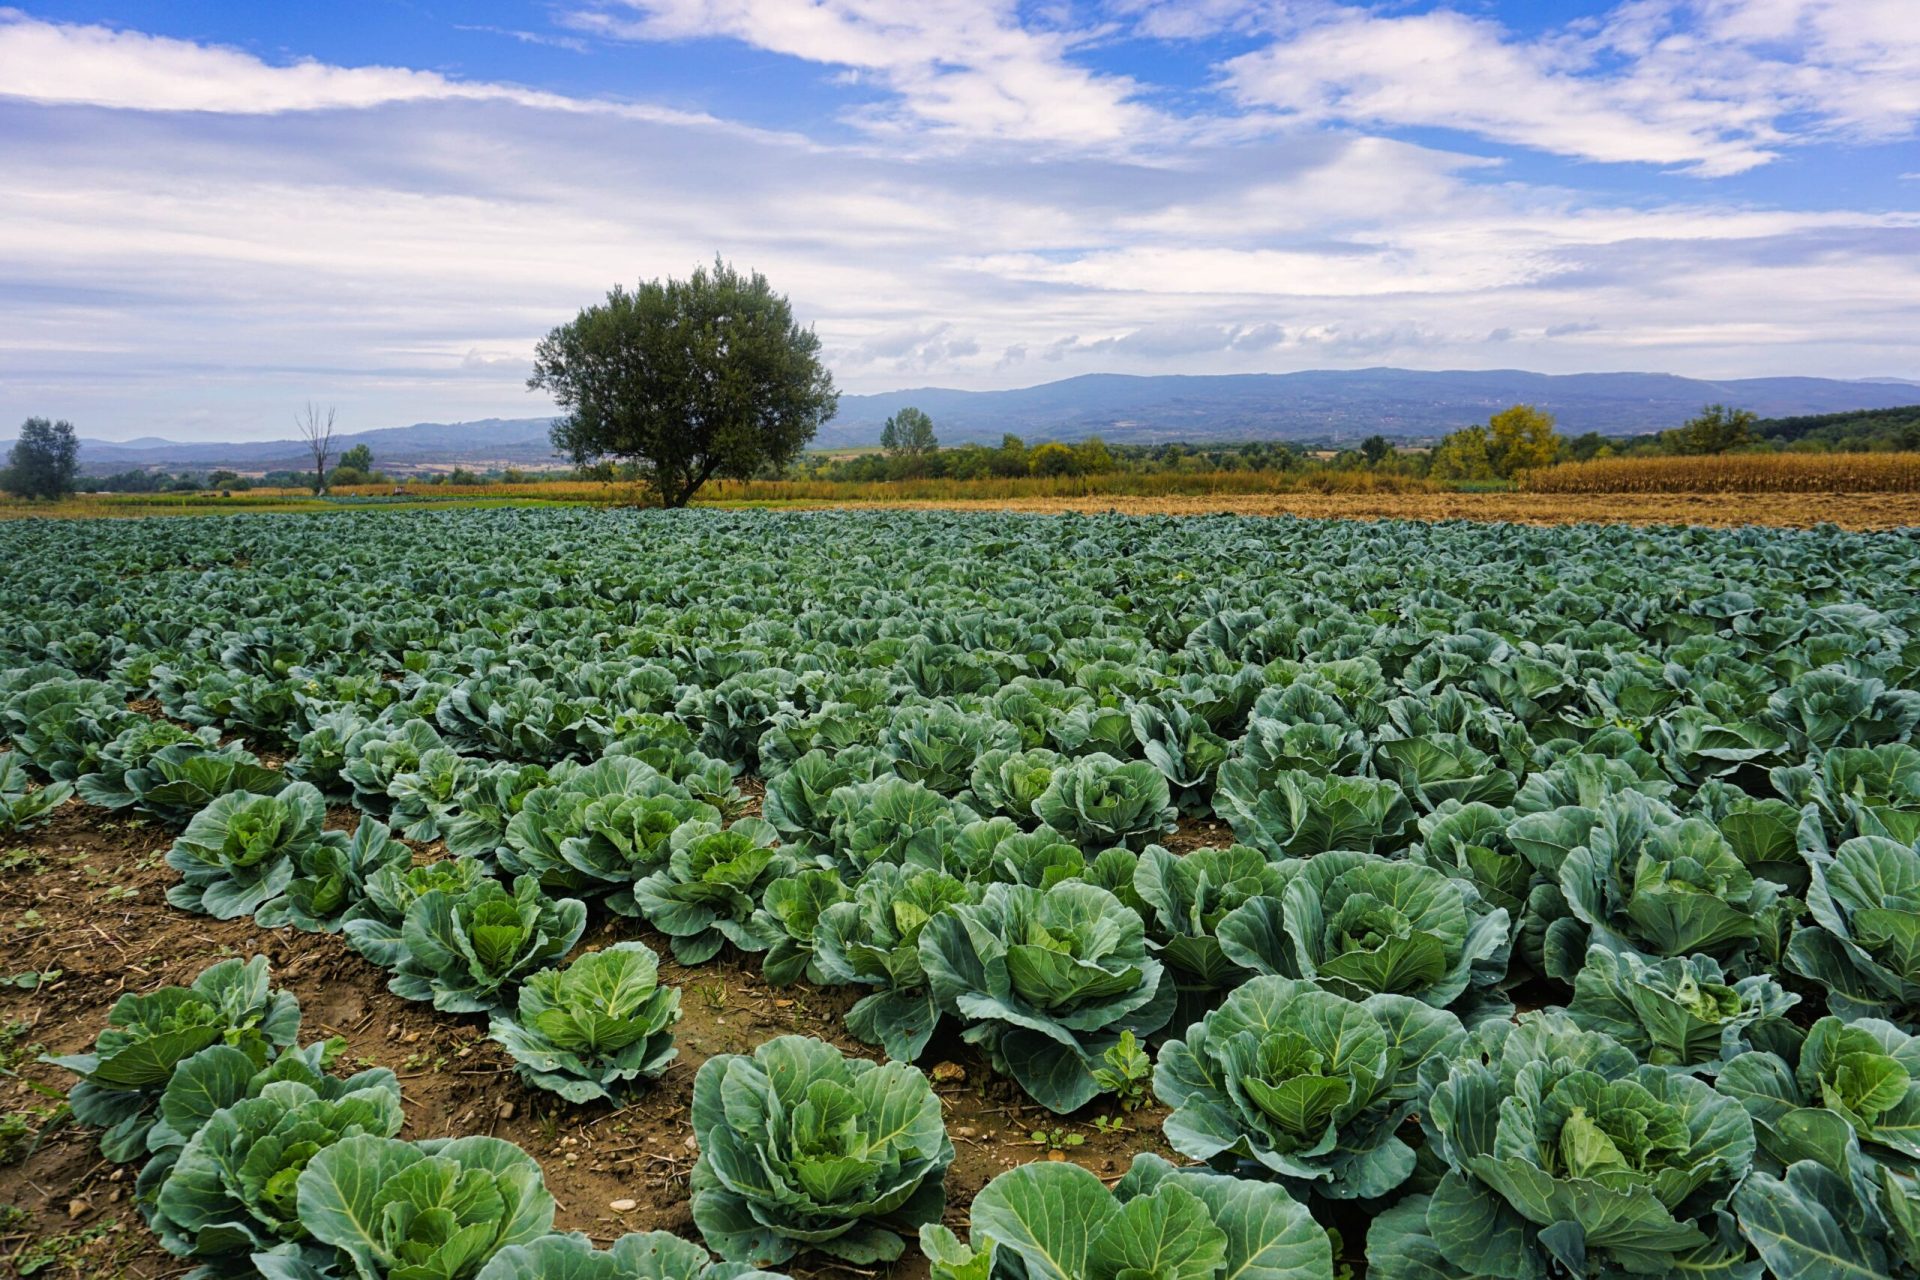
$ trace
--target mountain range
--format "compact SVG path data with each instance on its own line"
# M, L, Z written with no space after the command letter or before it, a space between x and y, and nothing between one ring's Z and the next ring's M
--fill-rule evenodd
M1751 409L1764 418L1890 407L1920 402L1920 382L1898 379L1841 380L1805 377L1705 380L1645 372L1550 375L1515 370L1429 371L1376 368L1269 374L1190 376L1086 375L1014 390L968 391L929 387L872 395L842 395L838 415L819 432L816 448L873 446L888 415L910 404L932 416L941 444L997 443L1003 432L1038 439L1080 440L1096 434L1115 444L1272 439L1339 444L1377 433L1398 439L1432 438L1516 403L1530 403L1555 414L1562 432L1625 435L1665 429L1716 402ZM366 443L379 466L403 471L435 466L553 465L546 417L413 425L343 434L335 440L339 450ZM149 437L116 442L82 438L82 469L93 475L143 467L254 472L310 466L302 441L178 442Z

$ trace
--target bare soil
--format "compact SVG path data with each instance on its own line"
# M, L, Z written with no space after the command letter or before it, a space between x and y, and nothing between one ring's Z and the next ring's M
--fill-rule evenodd
M697 1154L689 1116L694 1072L712 1054L747 1051L777 1034L810 1034L871 1058L880 1054L846 1036L841 1019L858 991L765 984L756 958L729 953L693 970L672 963L664 938L628 919L600 914L590 923L585 949L637 936L662 955L662 979L683 989L678 1058L659 1081L623 1106L575 1106L519 1082L505 1053L487 1039L484 1017L443 1014L390 994L383 973L335 936L261 930L249 921L217 922L170 907L163 896L175 877L163 860L171 832L70 802L47 827L0 842L0 978L58 969L61 975L35 991L0 987L0 1114L51 1110L72 1080L37 1055L85 1052L120 994L188 982L207 965L230 956L268 955L276 986L295 992L303 1008L302 1043L338 1034L348 1043L339 1068L390 1067L402 1080L410 1138L490 1133L519 1143L539 1160L559 1205L557 1229L583 1231L604 1245L627 1231L665 1229L698 1241L688 1206L688 1177ZM164 1252L129 1203L136 1168L111 1166L98 1155L96 1130L56 1121L24 1160L1 1169L0 1274L148 1279L182 1275L189 1267ZM1111 1182L1142 1149L1172 1156L1159 1133L1164 1110L1152 1105L1126 1118L1126 1132L1099 1133L1090 1121L1114 1111L1105 1099L1072 1118L1059 1119L1032 1104L954 1035L942 1033L921 1063L935 1081L958 1155L947 1176L947 1222L962 1232L971 1198L998 1172L1035 1158L1072 1158ZM1029 1137L1040 1128L1080 1136L1082 1143L1051 1154ZM924 1276L925 1264L912 1247L898 1265L858 1275ZM789 1270L803 1278L850 1270L803 1257ZM1190 824L1179 840L1189 846L1216 841ZM340 810L332 824L351 826L351 810Z
M1857 531L1920 527L1920 493L1820 493L1788 494L1688 493L1654 494L1434 493L1324 494L1303 492L1191 496L1054 498L822 504L834 506L1057 513L1191 516L1227 514L1342 519L1468 520L1533 524L1606 523L1797 527L1828 523Z

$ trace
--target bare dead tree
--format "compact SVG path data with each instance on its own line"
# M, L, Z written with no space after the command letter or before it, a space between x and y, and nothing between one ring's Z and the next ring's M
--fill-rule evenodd
M329 406L323 411L310 401L302 414L295 416L296 426L312 453L315 467L314 491L317 495L325 492L328 461L332 452L335 417L335 407Z

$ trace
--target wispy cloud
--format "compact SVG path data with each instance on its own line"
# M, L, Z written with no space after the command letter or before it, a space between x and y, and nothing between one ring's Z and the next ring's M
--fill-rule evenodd
M278 66L237 48L201 44L100 25L64 25L35 20L15 10L0 9L0 96L53 105L81 105L125 110L254 115L366 109L392 104L442 102L504 102L531 109L697 124L720 124L712 118L655 107L555 94L508 84L456 80L435 72L380 65L345 67L304 59Z
M1226 84L1240 101L1305 121L1454 129L1506 143L1589 160L1670 165L1707 177L1738 173L1768 163L1787 147L1838 134L1880 140L1911 135L1920 119L1920 23L1909 0L1629 0L1607 14L1524 38L1496 21L1443 8L1411 14L1349 5L1305 6L1303 18L1285 20L1266 46L1225 63Z
M1070 54L1099 31L1060 25L1031 25L1011 0L921 0L910 5L878 0L602 0L567 14L566 21L579 29L619 40L670 41L720 37L855 73L855 83L870 81L893 95L889 106L859 110L850 117L872 132L894 136L920 132L953 137L1086 146L1120 144L1164 122L1137 99L1141 86L1129 76L1097 73L1074 63Z

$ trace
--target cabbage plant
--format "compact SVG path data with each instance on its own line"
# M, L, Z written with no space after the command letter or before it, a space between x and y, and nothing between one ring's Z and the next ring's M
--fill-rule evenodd
M285 763L284 772L291 779L313 783L331 800L344 801L352 797L353 791L344 774L353 741L368 725L368 720L356 710L342 707L313 717L310 728L299 738L295 752Z
M481 762L444 747L425 750L415 765L395 775L387 785L391 820L406 839L424 842L436 841L447 835L465 795L478 776Z
M1021 745L1017 729L988 715L972 715L940 704L901 707L881 734L879 744L890 760L893 774L944 795L955 795L968 786L977 761L991 751L1011 751Z
M811 1037L782 1036L762 1044L750 1055L718 1054L702 1065L695 1079L692 1119L700 1151L691 1179L693 1219L710 1246L726 1259L765 1267L809 1249L858 1266L896 1260L904 1252L902 1234L939 1219L945 1203L944 1174L956 1153L945 1131L940 1102L925 1077L909 1064L846 1058L832 1046Z
M1448 801L1463 803L1478 802L1501 807L1511 801L1518 786L1513 773L1492 756L1456 733L1435 732L1378 742L1374 749L1375 764L1381 775L1398 783L1417 808L1429 813Z
M581 955L563 968L546 968L530 975L520 988L514 1015L494 1014L489 1034L514 1060L523 1079L575 1103L612 1099L633 1082L652 1079L664 1071L675 1056L672 1027L680 1018L680 991L659 983L657 957L644 943L630 941Z
M677 829L669 842L670 852L665 866L634 885L631 911L670 937L675 959L686 965L705 963L728 941L744 952L765 951L768 939L753 927L752 917L767 886L794 870L792 859L773 846L777 836L770 823L747 817L724 829L711 822L692 822ZM608 904L620 911L624 905L615 899Z
M1170 700L1162 704L1136 703L1131 711L1131 723L1143 755L1168 780L1177 809L1191 815L1209 812L1213 776L1230 755L1231 747L1204 718L1180 700Z
M1786 955L1787 968L1824 988L1829 1011L1845 1017L1873 1016L1891 1020L1906 1028L1920 1029L1920 847L1882 837L1866 836L1847 840L1829 855L1813 849L1806 856L1812 874L1806 898L1810 921L1795 931Z
M830 826L822 849L809 842L805 851L826 856L853 881L878 861L941 868L946 847L954 841L960 828L977 819L974 810L959 801L945 797L927 787L889 774L841 787L829 795L825 806Z
M350 911L367 896L369 881L384 871L403 871L412 866L412 849L394 837L385 823L364 816L346 842L322 841L295 855L295 874L279 896L263 904L254 914L255 923L265 929L289 925L307 932L339 933Z
M882 1046L892 1060L911 1062L920 1056L940 1017L920 956L919 938L928 921L955 905L976 900L979 891L947 874L880 863L871 867L855 889L851 900L828 906L820 915L814 930L815 962L824 983L853 984L876 988L856 1002L846 1015L847 1030L863 1042Z
M550 1234L500 1250L479 1272L474 1280L785 1280L777 1274L755 1270L743 1264L712 1260L705 1250L664 1230L622 1235L604 1251L597 1250L589 1238L578 1233Z
M0 700L0 733L42 773L56 781L70 782L96 770L115 740L140 717L127 710L122 695L111 685L102 681L57 677L39 681Z
M1659 801L1631 790L1609 796L1594 810L1558 810L1540 820L1587 830L1559 865L1557 882L1570 915L1548 925L1542 956L1549 975L1571 983L1593 943L1616 950L1634 949L1656 959L1700 953L1738 964L1779 952L1790 907L1772 881L1757 880L1710 821L1682 817Z
M1085 848L1140 847L1152 836L1174 830L1177 811L1172 804L1167 777L1146 761L1123 762L1101 751L1075 758L1054 770L1045 790L1033 801L1033 812L1040 821Z
M185 1145L153 1200L150 1224L168 1251L220 1270L246 1266L251 1254L308 1238L298 1198L298 1179L313 1157L337 1141L364 1133L386 1139L398 1133L404 1121L398 1081L390 1076L354 1091L324 1093L298 1080L279 1080L266 1084L256 1096L240 1099L212 1114Z
M500 1250L547 1235L556 1208L536 1161L512 1143L485 1135L411 1142L365 1133L341 1139L317 1153L298 1176L295 1190L302 1224L313 1237L343 1254L341 1274L363 1280L469 1280Z
M211 726L188 729L167 720L139 716L102 749L93 769L76 780L75 786L82 799L99 807L116 810L132 807L140 797L129 779L129 773L146 769L161 750L180 744L215 751L219 746L219 730Z
M815 936L822 913L834 905L851 900L852 892L836 869L804 868L767 884L751 924L767 948L762 970L767 981L775 985L789 985L804 976L816 983L827 981L815 958Z
M1292 768L1267 773L1243 756L1221 766L1214 802L1215 812L1231 826L1237 840L1273 857L1302 857L1333 850L1392 852L1406 844L1413 833L1414 811L1400 787L1391 781L1357 777L1330 777Z
M1486 995L1506 976L1510 947L1508 913L1488 906L1472 885L1420 864L1356 852L1334 852L1274 864L1281 886L1277 895L1254 897L1218 921L1217 934L1225 958L1250 971L1308 980L1328 990L1357 1000L1376 993L1407 995L1439 1008Z
M413 719L397 723L375 723L362 728L346 744L340 776L350 786L356 806L374 814L386 814L390 805L389 788L397 777L418 769L428 752L447 749L447 744L427 719Z
M1741 1230L1772 1276L1807 1276L1910 1277L1920 1274L1920 1182L1872 1162L1835 1168L1810 1158L1789 1166L1780 1178L1760 1169L1751 1174L1734 1195L1733 1206Z
M401 932L408 910L417 899L438 889L458 897L488 878L485 867L476 859L464 857L440 860L416 866L397 861L381 867L366 877L364 895L343 914L341 929L350 947L381 968L394 969L407 953Z
M153 754L145 765L126 770L121 783L132 794L134 807L171 825L182 825L218 796L241 791L265 796L277 793L287 784L281 773L263 766L239 741L216 748L197 741L172 744Z
M1739 1100L1751 1115L1763 1147L1783 1165L1810 1158L1840 1169L1852 1140L1867 1156L1907 1167L1920 1160L1920 1040L1877 1018L1848 1021L1829 1016L1814 1023L1796 1057L1768 1052L1750 1052L1728 1062L1717 1083L1721 1092Z
M474 857L490 863L496 863L507 843L507 828L530 794L553 779L546 766L497 761L484 765L469 777L446 826L444 837L448 852L455 856Z
M1033 1162L998 1175L977 1194L970 1208L970 1240L962 1245L948 1228L934 1223L921 1229L921 1242L935 1280L1012 1280L1311 1280L1334 1280L1333 1250L1329 1233L1281 1186L1173 1166L1153 1154L1141 1153L1110 1192L1094 1173L1071 1163Z
M1451 1054L1465 1033L1457 1017L1419 1001L1398 995L1373 995L1356 1002L1292 978L1259 976L1237 987L1219 1008L1161 1047L1153 1090L1174 1111L1165 1122L1166 1139L1178 1152L1235 1173L1272 1173L1332 1198L1376 1198L1399 1188L1414 1172L1416 1154L1396 1133L1417 1104L1419 1066L1431 1056Z
M1723 1209L1752 1165L1756 1145L1752 1123L1739 1103L1691 1075L1637 1062L1631 1052L1606 1035L1581 1030L1563 1015L1547 1013L1479 1023L1450 1059L1431 1059L1421 1070L1431 1089L1421 1116L1431 1146L1448 1166L1431 1193L1406 1197L1373 1219L1366 1244L1370 1278L1486 1277L1531 1280L1561 1272L1575 1275L1732 1273L1746 1253Z
M970 775L970 791L977 806L987 813L1004 815L1022 824L1034 822L1034 804L1050 786L1054 773L1066 763L1066 758L1051 750L1036 747L1018 750L999 748L982 753L973 763Z
M245 1099L259 1097L271 1083L296 1082L321 1098L336 1099L360 1090L377 1089L399 1094L398 1078L387 1068L370 1068L345 1079L327 1073L346 1046L344 1039L334 1038L300 1047L290 1046L262 1066L253 1053L224 1044L211 1045L177 1064L160 1095L153 1124L146 1136L147 1159L136 1182L136 1203L151 1223L157 1197L187 1144L215 1115Z
M718 823L720 814L712 806L693 799L680 785L636 757L608 756L587 767L556 771L551 781L526 795L519 811L508 823L500 863L509 872L538 875L546 888L579 892L629 892L636 881L661 868L669 858L668 840L681 826L691 822ZM625 897L613 906L624 910Z
M1647 1063L1714 1075L1731 1059L1754 1048L1792 1052L1803 1034L1788 1018L1788 1011L1800 1000L1764 973L1729 981L1717 961L1707 956L1686 956L1651 962L1633 952L1615 952L1596 945L1576 977L1568 1015L1581 1027L1612 1036Z
M226 920L248 915L286 891L296 874L297 862L323 843L343 848L349 841L344 833L324 831L325 801L316 788L307 783L293 783L273 796L236 791L217 797L193 817L167 854L167 863L181 874L183 882L170 887L166 899L174 906Z
M292 994L271 989L267 958L257 955L250 960L228 959L207 968L187 987L164 987L149 993L127 993L116 1000L90 1053L43 1059L80 1077L67 1097L76 1119L105 1129L100 1150L116 1163L132 1160L146 1149L155 1109L177 1065L210 1046L225 1044L243 1051L257 1065L263 1065L297 1038L300 1016L298 1002Z
M1816 763L1772 770L1771 779L1776 789L1820 824L1831 839L1839 840L1854 836L1879 836L1907 844L1920 843L1920 749L1901 742L1870 748L1839 748L1826 752Z
M1065 881L1048 890L1004 884L989 885L979 903L956 904L924 924L920 937L920 960L938 1007L965 1024L964 1039L985 1049L995 1069L1014 1078L1038 1103L1060 1114L1076 1110L1100 1092L1091 1072L1123 1030L1144 1038L1164 1026L1172 1013L1177 990L1147 946L1142 918L1106 890L1083 881Z
M482 879L461 893L437 888L417 897L408 908L400 932L404 949L389 981L389 989L406 999L429 1001L442 1012L487 1013L511 1006L515 987L533 973L567 955L584 930L587 910L577 899L549 899L533 876L520 876L510 891L492 879Z
M1199 1017L1235 976L1246 972L1225 954L1215 933L1223 917L1252 899L1281 893L1285 883L1282 873L1259 852L1244 846L1199 849L1178 857L1158 846L1149 846L1137 860L1132 887L1145 907L1149 941L1167 964L1180 991L1181 1003L1172 1022L1181 1027Z
M18 755L12 751L0 751L0 836L45 822L73 793L73 783L56 782L37 788L33 788Z

